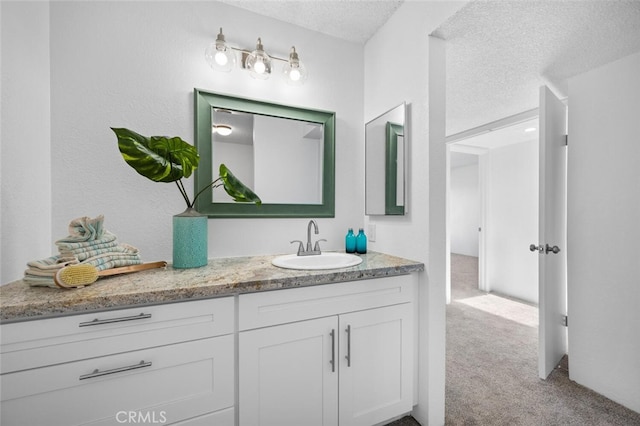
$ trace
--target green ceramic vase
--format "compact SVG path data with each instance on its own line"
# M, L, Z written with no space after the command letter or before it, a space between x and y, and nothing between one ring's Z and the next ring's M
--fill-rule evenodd
M208 217L199 213L194 208L187 208L183 213L173 216L173 267L181 269L194 268L205 266L208 260Z

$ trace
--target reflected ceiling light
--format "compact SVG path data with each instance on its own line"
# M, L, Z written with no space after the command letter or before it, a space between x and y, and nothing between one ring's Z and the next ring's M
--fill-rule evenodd
M241 68L248 70L252 78L267 80L273 71L273 61L278 61L283 62L282 74L288 84L297 85L305 84L308 74L306 68L300 60L295 48L293 46L287 60L266 53L260 37L257 41L256 47L253 51L229 46L226 41L221 27L220 31L214 43L210 44L205 51L205 57L210 66L217 71L230 72L235 66L236 62L236 55L234 51L241 52Z
M528 132L527 133L536 131L536 128L534 127L531 127L524 129L524 132Z
M220 32L217 37L215 42L209 45L205 52L205 57L210 66L215 70L225 72L229 72L235 66L236 60L236 56L231 47L227 46L224 35L220 27Z
M231 134L232 132L232 127L228 125L221 124L219 125L214 125L216 124L212 125L212 133L216 133L222 136L227 136Z

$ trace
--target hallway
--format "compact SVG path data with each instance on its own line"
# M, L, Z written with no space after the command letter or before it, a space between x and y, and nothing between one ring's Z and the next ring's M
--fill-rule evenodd
M537 374L537 307L482 292L477 289L478 258L451 254L452 283L452 303L447 307L446 404L446 425L529 425L533 426L550 425L616 425L623 426L640 425L640 415L569 380L566 359L562 366L555 369L546 381L540 380Z

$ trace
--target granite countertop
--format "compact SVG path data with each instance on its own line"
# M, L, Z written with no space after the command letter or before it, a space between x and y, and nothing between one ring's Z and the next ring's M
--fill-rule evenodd
M21 280L0 287L0 322L11 322L152 304L227 296L262 291L333 283L406 274L424 270L424 264L402 258L374 252L368 252L360 265L341 269L306 271L284 269L273 266L270 261L277 256L256 256L210 259L205 267L190 269L175 269L169 266L165 269L158 269L101 278L95 283L87 287L69 290L45 287L31 287Z

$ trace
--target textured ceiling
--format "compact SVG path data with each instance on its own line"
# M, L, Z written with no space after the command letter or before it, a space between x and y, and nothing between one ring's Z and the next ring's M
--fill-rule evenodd
M295 0L221 0L222 2L303 27L349 41L364 44L389 18L401 4L403 0Z
M640 1L619 1L584 0L580 1L476 1L468 3L432 34L447 41L447 136L538 107L539 86L546 84L561 99L566 98L568 78L640 50Z
M568 78L640 50L640 0L505 0L479 1L469 2L432 34L447 41L447 135L451 135L538 107L538 87L546 84L559 98L566 98ZM225 3L353 42L364 43L382 26L401 4L403 0L220 0Z

